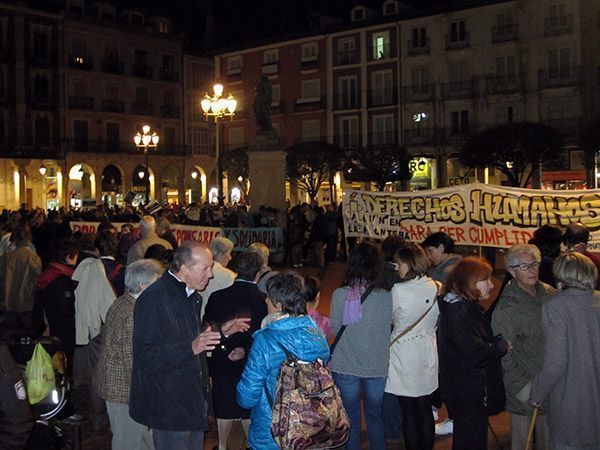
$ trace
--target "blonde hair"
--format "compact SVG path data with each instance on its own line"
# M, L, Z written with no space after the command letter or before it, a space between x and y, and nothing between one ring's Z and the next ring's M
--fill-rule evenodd
M256 253L261 257L262 261L262 265L263 267L268 265L269 257L270 253L269 248L263 243L259 242L255 242L249 245L248 250L255 253Z
M592 261L586 256L577 252L568 252L562 254L555 259L553 265L553 273L562 290L568 287L572 287L584 289L594 289L596 285L598 274L598 270Z

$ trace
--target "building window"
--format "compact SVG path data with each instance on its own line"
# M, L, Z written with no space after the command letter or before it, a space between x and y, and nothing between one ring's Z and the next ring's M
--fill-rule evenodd
M105 62L111 64L118 64L120 60L119 50L117 44L113 42L109 42L105 44Z
M357 108L359 103L358 101L357 78L355 77L341 77L338 82L338 90L337 107L346 109L349 108Z
M50 143L50 126L49 121L47 117L37 117L35 120L35 145L38 147L48 147Z
M302 137L303 141L316 141L320 140L320 120L303 120L302 123Z
M383 5L383 13L385 16L390 15L396 14L398 11L398 4L396 0L387 0Z
M412 85L415 90L419 89L420 90L426 88L428 89L430 84L430 74L429 69L425 67L419 68L413 68L411 71Z
M316 61L318 57L318 43L314 42L310 43L304 44L303 43L301 53L302 51L301 61L304 62L312 61Z
M120 148L120 124L113 122L107 122L106 125L106 142L108 151L118 152Z
M107 100L111 100L116 101L120 100L120 86L118 83L108 82L106 83L105 84L105 97Z
M162 65L161 69L162 75L168 77L172 78L174 76L175 70L175 65L174 56L172 55L163 55L162 58Z
M301 86L301 99L298 101L307 102L316 102L320 101L320 79L313 79L311 80L303 80Z
M139 86L135 88L135 101L136 103L146 105L148 102L148 90L147 88Z
M164 145L163 149L167 151L171 151L175 150L176 146L176 137L175 128L171 127L163 127L161 139L164 137Z
M463 110L461 111L455 111L451 112L451 135L459 135L467 133L469 130L469 110Z
M516 65L516 57L513 55L506 56L496 57L496 75L498 83L503 85L512 84L516 83L517 74Z
M570 73L570 52L569 48L563 48L559 49L550 49L548 56L548 75L550 79L563 78L569 77Z
M352 64L357 62L355 42L354 38L345 38L338 41L338 46L337 63L342 65L347 64Z
M73 124L74 138L75 151L82 150L87 150L88 146L88 122L84 120L74 120Z
M394 117L391 113L387 115L379 115L373 116L373 121L372 136L371 143L375 145L388 144L394 143Z
M468 60L464 60L460 61L449 63L448 68L448 75L450 83L455 83L463 81L469 80L471 76L470 68L470 64Z
M49 102L50 93L49 90L49 81L47 76L40 74L36 74L34 78L33 93L34 100L37 102Z
M513 105L504 105L496 107L496 113L495 111L496 119L496 124L511 123L515 121L515 113Z
M273 84L271 88L272 92L272 96L271 107L275 107L279 106L280 100L280 87L279 83L274 85Z
M237 91L233 91L232 93L233 97L237 100L236 114L239 111L243 111L245 107L244 96L244 92L241 90Z
M356 148L359 146L358 121L358 117L341 117L339 123L340 130L339 137L339 146L342 148Z
M374 33L372 43L373 59L377 60L381 59L385 59L390 57L390 46L389 31Z
M456 43L466 41L467 37L466 26L465 20L459 20L451 22L450 35L450 42Z
M410 47L415 48L424 48L428 47L427 38L427 33L425 27L418 28L412 28L412 38Z
M351 18L353 22L360 21L364 20L366 15L365 14L365 10L363 7L357 6L352 10L351 14Z
M242 56L237 56L233 57L229 57L227 60L227 73L231 75L241 73L242 67Z
M388 105L394 103L394 90L393 75L391 70L387 70L385 71L377 71L372 73L371 78L371 106L375 106Z
M267 65L276 64L279 62L279 53L278 49L271 49L273 50L268 50L263 52L263 65Z
M159 33L168 34L171 30L171 26L170 21L169 21L165 19L158 19L157 24L157 28Z
M32 54L34 58L47 58L49 55L49 36L47 31L39 29L34 29L32 35Z

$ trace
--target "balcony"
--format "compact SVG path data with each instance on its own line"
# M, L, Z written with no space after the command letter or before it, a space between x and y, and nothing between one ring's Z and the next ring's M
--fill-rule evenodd
M104 112L108 112L123 113L125 110L123 101L111 100L103 100L102 103L102 109Z
M295 144L299 144L309 142L327 142L327 136L302 136L304 137L296 138L294 141Z
M338 94L335 100L335 105L334 109L356 109L360 107L360 99L358 94L353 95L347 94Z
M93 63L93 59L91 56L83 54L72 54L69 58L69 67L80 70L92 70L94 66Z
M409 40L407 45L409 55L414 56L425 54L430 54L430 38L415 40Z
M31 137L18 136L10 134L0 137L0 151L5 158L45 159L59 159L65 156L58 142L51 141L41 146L34 143Z
M406 87L404 89L404 100L407 102L429 102L434 100L435 96L435 84L424 84L422 85L418 85Z
M493 26L491 32L491 39L492 43L508 42L509 41L517 40L518 36L518 24L514 23L515 24L508 24L500 26Z
M542 121L545 125L553 127L561 133L564 139L566 144L575 144L579 142L581 131L581 124L579 118L561 118L559 119L546 119Z
M28 99L28 104L31 109L41 111L48 111L55 110L59 106L51 102L50 96L39 96L31 95Z
M540 88L553 88L575 86L581 84L581 66L573 66L571 67L567 66L565 67L558 67L550 69L541 69L539 72L539 84Z
M296 112L303 111L321 109L325 108L326 102L326 96L319 96L315 97L300 98L296 99L294 109Z
M472 124L466 124L461 126L448 128L443 128L438 130L441 143L446 144L455 144L464 143L468 138L471 135L476 132L476 127Z
M475 96L476 85L475 80L464 80L445 83L442 86L442 90L443 98L446 99L470 98Z
M358 56L356 50L349 50L347 51L338 51L335 55L335 65L347 65L354 64L358 63Z
M512 74L499 76L490 76L486 77L486 93L494 95L497 94L508 94L520 92L523 90L523 85L520 79L517 78L517 73Z
M179 81L179 74L172 70L168 70L163 68L160 70L159 79L162 81L166 81L175 82Z
M369 145L392 145L397 144L397 137L394 131L388 132L375 132L369 133L368 137L368 141Z
M563 15L561 16L555 16L544 19L544 33L546 36L558 34L570 33L572 30L573 15Z
M374 107L392 105L396 104L396 97L394 88L384 88L382 89L373 89L369 91L368 96L368 103L369 107Z
M101 70L106 73L116 74L121 75L125 73L124 66L125 65L121 62L113 60L103 60L102 63Z
M388 59L392 57L391 48L390 43L382 45L372 45L370 49L370 60L383 60Z
M49 66L53 64L55 60L55 53L48 51L46 52L34 54L30 54L28 59L29 65L37 67L45 67Z
M180 109L176 107L173 105L162 105L160 108L160 116L166 118L179 118L180 116Z
M143 78L147 78L151 79L153 76L153 68L147 65L137 64L133 64L131 70L131 74L136 77Z
M445 35L446 45L446 49L449 50L458 49L462 49L466 48L470 46L470 32L465 32L457 36L451 34Z
M69 96L69 108L76 110L94 110L94 99L91 97Z
M409 145L425 145L434 143L434 129L430 127L423 127L419 128L405 129L404 131L405 143Z
M151 116L153 115L153 105L148 103L138 102L133 102L131 105L131 113L133 114Z
M265 74L273 74L278 73L279 62L277 61L273 61L275 62L263 63L262 68L262 73Z
M361 147L361 135L357 133L350 134L338 135L334 137L334 144L341 148L346 149L355 149Z

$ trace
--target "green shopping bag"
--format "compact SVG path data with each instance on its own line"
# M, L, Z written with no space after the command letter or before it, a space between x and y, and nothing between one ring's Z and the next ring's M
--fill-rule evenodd
M27 363L25 373L25 379L27 386L27 390L30 404L36 404L45 398L55 387L55 377L52 359L48 353L39 342L35 347L32 357Z

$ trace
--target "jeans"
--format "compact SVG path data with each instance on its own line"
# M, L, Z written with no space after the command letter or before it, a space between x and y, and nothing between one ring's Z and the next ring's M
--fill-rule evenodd
M366 424L370 450L385 450L385 438L382 412L383 398L386 381L386 377L372 377L366 378L333 372L333 376L335 383L339 389L345 409L348 414L351 428L349 439L345 446L346 450L360 450L361 446L361 419L360 394L362 388Z
M204 431L169 431L154 429L152 431L155 450L194 450L203 449L204 443Z

